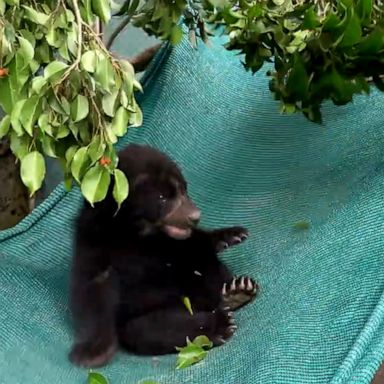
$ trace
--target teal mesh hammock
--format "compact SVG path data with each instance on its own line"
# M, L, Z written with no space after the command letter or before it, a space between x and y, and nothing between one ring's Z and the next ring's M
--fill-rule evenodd
M204 361L187 369L175 370L176 355L164 356L156 360L119 352L112 363L101 370L113 384L132 384L151 379L163 384L232 384L369 383L384 356L384 130L384 97L374 90L370 96L357 97L352 105L337 107L329 104L324 107L324 126L309 123L302 115L283 116L278 113L278 105L269 94L265 69L253 76L245 71L238 57L222 48L222 38L214 38L211 47L200 46L194 51L186 41L172 50L165 48L160 52L145 77L145 93L140 100L145 118L144 127L132 129L119 145L123 146L132 141L148 143L164 150L177 160L189 181L192 196L203 210L203 226L213 227L240 224L249 227L251 235L247 242L224 253L222 257L236 273L253 275L262 287L257 300L237 313L238 332L225 346L211 350ZM17 227L0 232L0 384L68 384L85 383L87 372L71 365L67 358L72 336L68 304L68 273L72 249L73 221L81 203L81 194L77 188L68 193L60 186Z

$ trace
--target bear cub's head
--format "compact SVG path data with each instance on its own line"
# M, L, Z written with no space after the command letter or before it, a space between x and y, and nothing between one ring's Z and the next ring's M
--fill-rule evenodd
M123 220L128 220L140 229L141 235L147 235L162 232L175 239L184 239L188 238L199 221L201 213L188 196L187 184L178 166L165 154L149 146L131 144L119 153L119 167L127 176L130 188L129 196L122 206L118 216Z

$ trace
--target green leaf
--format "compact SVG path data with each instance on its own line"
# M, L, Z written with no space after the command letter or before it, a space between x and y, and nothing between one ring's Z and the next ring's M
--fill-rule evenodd
M91 159L93 163L100 159L104 153L106 146L106 144L101 141L101 137L99 136L95 136L89 146L88 150L88 154Z
M176 350L179 351L176 369L186 368L202 360L207 356L207 351L202 346L210 346L209 340L208 342L204 337L200 337L195 339L193 343L187 337L187 346L183 347L176 347Z
M33 78L31 85L32 90L35 94L40 95L43 88L47 83L47 82L45 78L41 76L36 76L38 77Z
M23 182L26 185L30 192L31 197L41 186L44 179L46 170L44 158L40 152L34 151L24 156L21 162L20 174Z
M378 54L380 50L384 49L384 29L380 28L377 28L374 30L362 40L358 47L359 50L361 54L366 55L373 55Z
M96 69L97 60L97 56L95 51L93 50L89 50L91 51L87 51L82 55L81 60L81 65L82 69L86 70L87 72L94 73Z
M92 0L92 9L95 14L99 17L104 24L108 23L111 17L111 12L108 0Z
M71 104L71 117L75 123L76 122L81 121L87 117L89 112L89 104L88 99L84 96L80 94L79 94Z
M77 49L78 43L77 39L78 39L77 33L77 29L78 27L75 28L76 25L74 23L72 30L70 30L67 34L67 46L70 53L75 56L77 53Z
M8 134L10 127L11 118L10 115L5 115L0 122L0 139L4 137Z
M31 8L27 6L23 5L21 6L25 9L25 13L24 17L37 24L44 25L48 23L49 17L47 14L40 12L37 11L32 8Z
M89 25L93 24L95 18L92 12L91 1L92 0L83 0L83 2L84 6L80 6L80 10L82 19Z
M29 63L29 67L31 71L32 74L34 74L38 71L40 67L40 63L33 59Z
M110 182L110 174L108 170L104 167L98 164L89 169L86 173L81 183L81 190L84 196L89 203L93 206L94 203L102 201L107 195L108 189Z
M293 67L290 72L287 81L287 89L294 97L298 97L302 100L306 100L308 96L309 77L303 63L302 59L299 55L295 55L293 63Z
M193 315L193 312L191 304L189 297L184 296L182 299L183 303L187 309L190 314Z
M53 128L49 120L49 115L46 113L44 113L40 115L38 119L38 124L41 129L43 132L48 134L53 137Z
M119 63L123 72L123 77L126 84L128 94L130 95L132 92L133 88L133 84L135 77L135 73L134 68L130 62L126 60L119 60Z
M318 16L314 9L314 6L312 6L305 12L304 17L303 23L302 25L302 29L314 29L320 26L321 24Z
M201 336L197 336L193 341L193 345L194 344L203 348L211 349L213 346L212 340L211 342L208 337L204 335L199 335Z
M71 164L71 170L72 174L76 181L80 183L82 177L86 169L90 164L90 160L88 154L87 155L88 148L86 147L82 147L78 149L73 157Z
M0 78L0 90L1 88L0 97L0 105L3 110L7 113L10 114L12 110L15 98L13 90L11 86L11 83L10 76L6 76L8 77Z
M72 177L69 173L65 173L64 176L64 187L67 192L71 190L73 182L73 178Z
M64 71L68 68L67 64L60 61L53 61L45 67L44 72L44 77L45 79L50 81L51 82L55 81L59 76L61 76Z
M24 133L20 119L21 114L25 104L27 100L24 99L17 102L12 110L11 115L11 124L13 129L16 133L18 136L22 136Z
M356 44L360 41L362 34L362 30L361 26L360 21L357 15L353 13L351 17L347 26L344 31L343 38L338 46L343 47L348 47L352 46Z
M115 168L114 173L115 182L113 190L113 196L118 205L118 209L120 209L122 202L128 197L129 191L129 186L128 181L125 175L121 170Z
M30 74L29 68L24 66L24 60L20 53L16 53L16 54L9 64L8 68L9 70L9 75L3 78L0 78L0 103L6 113L10 114L12 109L16 102L27 97L26 88L23 88L23 86L26 82Z
M27 135L19 136L13 131L11 131L10 134L10 147L12 151L18 159L22 159L28 152L29 147L31 138Z
M67 149L65 153L65 157L67 164L67 166L69 166L73 159L73 158L77 151L79 147L76 145L72 145Z
M123 136L126 132L128 128L128 124L130 116L130 114L124 107L120 106L116 112L114 119L113 117L111 128L114 134L119 137Z
M373 8L373 0L359 0L358 2L357 9L360 19L366 22L368 22L370 21Z
M64 40L58 50L60 56L66 60L70 61L70 57L69 55L67 41Z
M105 91L109 92L111 87L115 86L114 73L115 73L111 63L110 62L105 56L106 55L100 55L98 59L98 61L95 73L94 72L94 77L96 81L100 84Z
M20 44L19 53L21 53L22 56L24 60L24 67L28 65L33 58L34 56L34 49L31 43L26 39L22 37L18 37L19 43Z
M107 115L114 118L116 105L117 98L119 91L118 89L114 89L110 94L105 94L102 99L102 106L105 113Z
M151 380L146 380L139 383L140 384L160 384L159 382Z
M181 41L183 36L183 32L180 26L177 25L173 27L171 31L170 41L172 45L176 45L177 44Z
M113 144L115 144L117 141L118 140L116 135L113 131L112 129L112 125L111 123L107 123L106 126L106 130L105 130L108 140Z
M36 46L35 51L35 56L36 58L40 63L44 63L49 64L52 60L50 54L50 48L46 41L40 41L38 45Z
M25 102L21 111L20 117L19 119L27 133L31 136L33 136L33 129L39 116L40 116L42 109L41 98L36 95L31 97Z
M46 155L51 157L56 158L58 157L56 153L56 144L55 140L51 137L47 135L43 135L42 142L42 146L43 150Z
M55 94L51 94L51 95L48 100L48 103L51 108L56 112L61 115L65 115L66 113L60 101L57 99Z
M67 99L63 96L60 97L61 106L65 112L66 115L70 115L70 111L71 107Z
M61 139L67 137L70 133L71 132L67 126L65 125L60 125L55 136L56 139Z
M88 375L88 379L87 384L109 384L107 379L100 373L94 372L89 372Z
M133 85L136 91L137 90L139 90L142 94L144 91L141 84L138 80L134 79L133 81Z
M59 30L55 28L56 27L52 24L48 30L45 36L47 42L51 47L58 48L62 45L63 41L62 36L60 36Z
M35 48L36 44L36 40L34 34L30 31L26 29L22 29L17 32L32 45L33 49Z
M143 121L143 115L141 109L136 105L136 112L132 113L131 114L129 120L130 125L133 127L139 127L142 125Z

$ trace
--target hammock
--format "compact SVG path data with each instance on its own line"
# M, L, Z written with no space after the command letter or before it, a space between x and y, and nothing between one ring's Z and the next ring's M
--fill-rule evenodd
M384 357L384 177L383 148L384 96L375 91L369 96L357 97L352 105L338 108L328 103L324 108L324 126L309 123L302 115L283 116L278 113L278 105L267 90L268 79L264 69L254 76L244 70L238 57L222 48L222 38L214 38L211 47L200 46L194 51L186 41L172 50L165 47L158 55L145 77L145 93L140 100L145 119L143 128L131 129L119 145L123 146L132 141L150 144L167 152L180 164L189 182L192 197L203 210L203 226L245 225L251 234L247 242L224 253L222 257L236 273L252 275L261 285L260 295L254 302L237 313L238 332L226 345L210 351L204 361L186 369L175 370L177 356L141 357L120 352L111 364L100 370L112 384L133 384L150 379L162 384L232 384L369 383ZM73 221L81 204L82 197L77 187L67 194L60 184L45 201L17 226L0 233L0 382L6 384L73 384L86 382L87 371L71 365L66 357L73 340L68 305L68 274L72 249Z

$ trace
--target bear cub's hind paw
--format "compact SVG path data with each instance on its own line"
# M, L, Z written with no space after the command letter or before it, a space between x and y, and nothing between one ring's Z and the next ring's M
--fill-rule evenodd
M81 367L88 368L94 368L103 366L111 360L115 353L117 349L117 345L114 343L108 346L100 343L94 342L86 342L82 343L79 343L74 346L69 356L70 361L76 365Z
M233 317L233 312L225 310L220 310L220 313L218 315L217 324L215 334L211 339L211 340L215 346L223 345L228 339L232 337L235 332L237 328L235 321Z
M252 301L255 297L257 293L258 289L258 285L252 278L246 276L234 277L230 283L224 283L222 290L222 297L224 306L227 306L231 310L236 310Z

